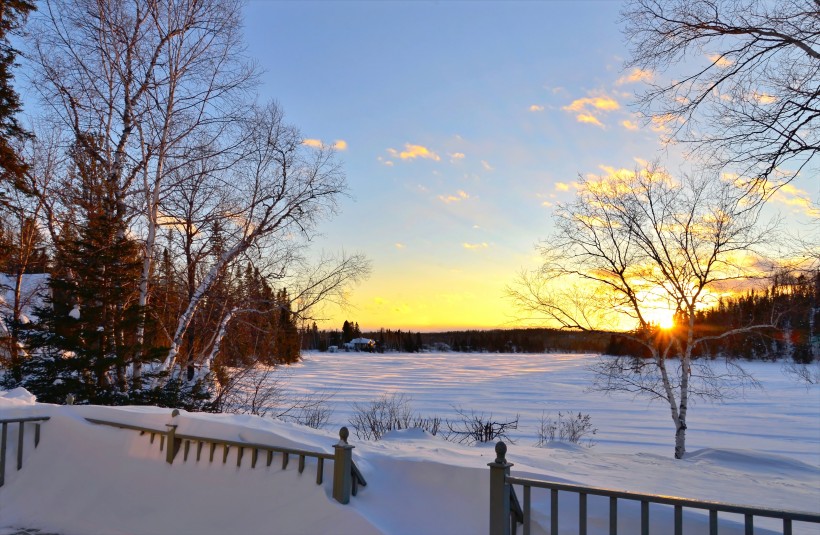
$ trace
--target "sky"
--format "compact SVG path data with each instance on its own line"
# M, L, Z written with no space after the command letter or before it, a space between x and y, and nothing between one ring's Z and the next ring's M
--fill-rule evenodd
M394 328L418 330L511 327L521 315L504 294L520 270L538 266L534 245L549 236L555 203L571 200L578 175L601 174L658 159L671 170L687 165L679 150L662 146L659 132L641 125L632 104L636 90L653 74L622 67L628 54L619 19L620 1L552 2L274 2L251 0L246 7L245 31L249 54L263 71L258 90L260 100L275 99L309 143L334 145L346 172L350 195L340 203L341 213L320 227L322 235L313 243L314 250L362 252L373 262L370 278L350 291L348 310L326 309L322 327L339 328L345 319L358 322L363 329ZM817 186L797 181L794 186L817 197ZM784 203L782 208L794 212L802 208Z

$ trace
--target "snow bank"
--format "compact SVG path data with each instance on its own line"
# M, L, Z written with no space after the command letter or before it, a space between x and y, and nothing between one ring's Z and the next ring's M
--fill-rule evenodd
M473 447L456 445L418 430L393 431L381 441L370 443L352 438L354 460L369 483L345 507L332 500L332 463L326 463L323 485L315 485L316 463L308 459L302 475L294 458L285 471L278 456L269 468L262 461L252 470L247 451L239 468L234 448L223 465L220 451L213 463L180 453L172 465L167 464L157 442L138 432L90 424L84 418L94 418L158 429L173 421L179 433L329 452L338 440L338 420L330 429L318 431L293 424L250 416L185 413L172 418L170 409L153 407L56 406L36 403L31 395L20 389L0 394L0 416L51 416L42 426L40 447L33 449L33 434L27 431L23 470L7 465L5 486L0 488L0 534L14 533L13 528L32 528L64 535L123 534L300 534L345 533L356 534L474 534L487 532L490 463L496 455L491 444ZM768 401L757 399L751 412L761 419L756 428L742 431L746 447L709 447L692 450L683 461L671 459L671 447L656 448L646 402L619 400L597 411L627 409L630 426L607 426L606 442L590 448L558 444L538 449L524 436L509 446L507 457L514 465L512 474L607 488L793 510L817 511L820 492L820 467L804 451L816 432L814 390L766 379ZM438 363L450 366L442 376L460 376L471 388L430 388L430 397L421 399L422 406L433 410L432 396L442 408L463 401L511 399L524 407L535 398L546 398L558 408L593 406L589 393L575 387L584 381L565 369L584 360L573 357L550 363L537 357L518 368L481 379L481 362L474 356L453 355ZM363 373L347 393L356 399L377 395L392 382L405 382L409 373L393 360L390 366L375 365L371 372L382 379ZM549 492L535 489L533 493L534 534L546 534L549 526ZM588 498L590 533L605 533L608 528L608 498ZM560 493L560 532L576 533L577 496ZM623 501L619 508L619 533L639 533L640 505ZM669 533L673 516L671 508L651 506L651 533ZM685 510L685 533L708 533L708 515ZM742 517L721 514L721 534L743 534ZM756 518L755 534L779 533L779 523ZM526 391L536 383L527 379L527 373L552 379L544 391ZM717 419L708 423L731 434L741 432L740 424ZM786 414L776 414L782 401L798 397L804 401ZM7 459L16 459L16 425L10 426ZM345 381L332 365L324 377L331 386ZM514 392L504 378L516 372L524 386ZM817 533L817 527L796 523L794 533ZM292 385L306 384L297 368L291 375ZM798 451L797 457L776 452L787 450ZM394 378L384 376L387 367L394 369ZM419 382L414 397L426 386ZM364 385L380 385L369 391ZM778 434L783 444L773 442Z

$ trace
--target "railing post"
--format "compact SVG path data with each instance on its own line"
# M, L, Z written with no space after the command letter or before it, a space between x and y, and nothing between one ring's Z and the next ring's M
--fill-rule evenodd
M352 449L355 448L347 443L349 432L346 427L342 427L339 432L340 441L333 446L335 451L334 458L333 481L333 498L341 504L349 504L352 485Z
M508 447L500 440L495 446L496 458L494 462L487 464L490 468L490 506L489 535L509 535L511 526L510 521L510 485L505 481L513 464L507 462L505 456Z

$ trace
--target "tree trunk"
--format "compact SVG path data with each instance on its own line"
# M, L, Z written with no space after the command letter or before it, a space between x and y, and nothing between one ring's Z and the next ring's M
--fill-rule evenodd
M685 454L685 439L686 431L687 427L683 419L679 419L676 425L675 442L675 455L674 453L676 459L682 459Z

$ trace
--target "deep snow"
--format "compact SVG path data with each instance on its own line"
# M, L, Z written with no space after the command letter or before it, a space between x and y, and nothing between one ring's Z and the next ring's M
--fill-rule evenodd
M691 413L689 455L679 462L671 458L671 432L665 407L625 397L607 398L585 391L585 368L592 356L561 355L351 354L313 354L290 370L289 385L294 392L321 389L337 391L333 425L323 432L253 416L188 414L173 418L183 433L332 451L338 423L346 423L349 400L367 401L386 391L410 394L419 412L443 414L454 404L499 415L521 412L522 426L507 454L515 475L535 475L559 481L768 507L820 511L820 392L782 378L777 363L756 363L751 366L766 390L721 406L697 405ZM23 470L7 466L6 485L0 489L0 535L17 526L64 534L235 533L487 533L488 463L495 457L491 445L472 447L456 445L414 430L393 432L380 442L370 444L352 437L355 461L369 482L346 507L331 499L331 464L325 467L325 484L315 485L315 465L309 462L303 475L298 474L295 461L283 472L277 464L252 470L247 459L237 469L233 450L226 464L177 460L169 466L158 446L136 432L88 424L85 416L163 429L172 419L169 408L137 407L54 406L35 403L24 391L0 392L0 418L48 415L38 450L26 445ZM567 409L589 412L599 430L594 448L563 445L535 449L528 422L545 410L555 412ZM590 533L606 533L608 502L590 497ZM535 533L546 533L549 493L534 490ZM575 533L575 498L561 493L561 532ZM620 533L636 533L639 516L638 505L624 504L619 512ZM652 507L652 534L670 532L671 509ZM687 533L707 533L704 514L686 513ZM740 519L727 516L720 533L741 533ZM16 426L10 427L8 460L15 459ZM758 518L755 533L767 533L778 526ZM795 533L818 533L818 526L795 526Z

